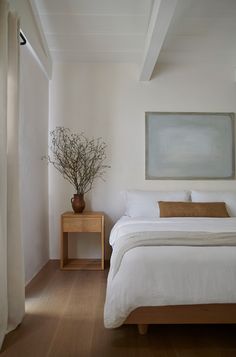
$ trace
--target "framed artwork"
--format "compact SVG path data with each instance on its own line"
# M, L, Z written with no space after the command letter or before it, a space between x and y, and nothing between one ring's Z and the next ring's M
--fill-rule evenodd
M157 112L146 112L146 129L146 158L145 169L146 179L152 180L157 179L230 179L235 178L234 131L234 113L179 113Z

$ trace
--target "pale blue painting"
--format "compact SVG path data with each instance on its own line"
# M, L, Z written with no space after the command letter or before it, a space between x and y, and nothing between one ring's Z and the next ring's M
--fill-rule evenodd
M227 179L234 178L234 168L235 164L234 153L234 115L231 113L163 113L159 112L155 113L150 112L146 114L146 179Z

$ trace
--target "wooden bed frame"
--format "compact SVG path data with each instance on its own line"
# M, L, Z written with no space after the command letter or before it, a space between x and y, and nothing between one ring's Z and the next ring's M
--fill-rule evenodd
M148 329L148 324L236 324L236 303L232 304L210 304L188 305L159 306L155 307L140 307L131 312L127 319L125 320L124 324L137 324L139 332L142 335L146 334Z

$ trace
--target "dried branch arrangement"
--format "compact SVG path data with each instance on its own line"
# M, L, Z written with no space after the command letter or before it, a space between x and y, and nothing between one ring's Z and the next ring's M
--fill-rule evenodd
M103 178L106 170L109 166L104 164L106 157L105 151L106 145L100 138L96 139L88 139L83 134L71 133L70 129L62 127L56 127L56 129L50 132L51 142L50 150L52 154L44 157L44 158L58 170L66 180L70 182L75 189L77 194L84 194L91 190L93 183L96 178Z

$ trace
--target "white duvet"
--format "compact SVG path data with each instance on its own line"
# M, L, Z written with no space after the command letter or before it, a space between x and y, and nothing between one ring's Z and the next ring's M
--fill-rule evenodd
M236 218L164 218L148 220L122 217L113 228L110 237L110 243L113 248L110 271L108 278L104 317L105 327L110 328L121 326L131 311L140 306L155 306L216 303L236 303Z

